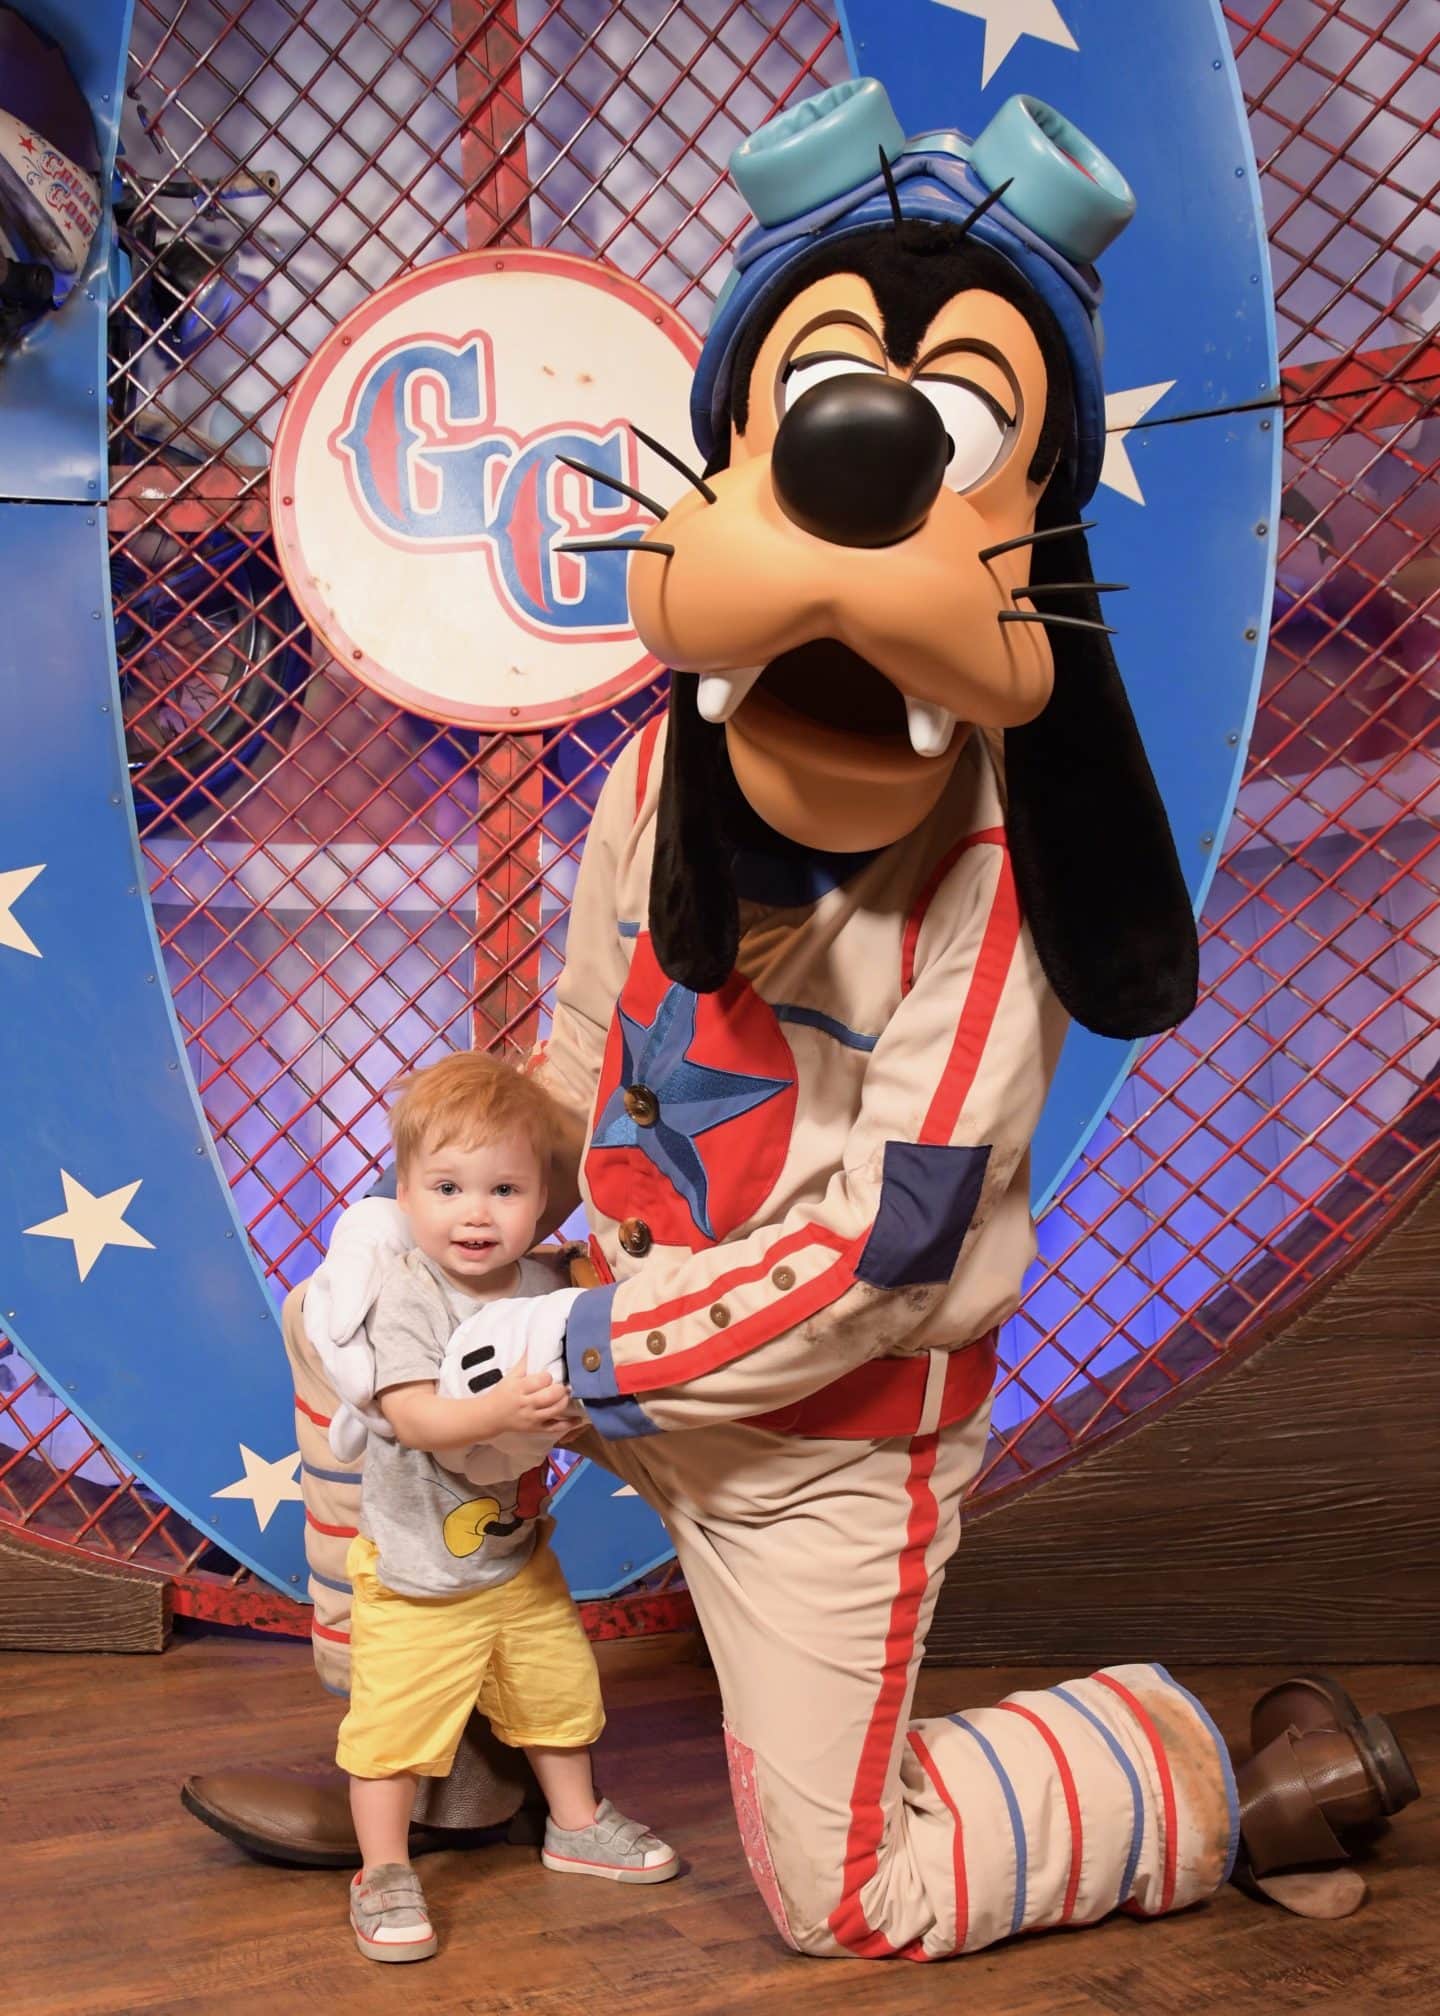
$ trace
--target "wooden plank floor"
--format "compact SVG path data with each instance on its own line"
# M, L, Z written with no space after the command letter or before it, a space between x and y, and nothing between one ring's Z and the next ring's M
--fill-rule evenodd
M1259 2015L1359 2016L1383 2006L1440 2011L1440 1799L1413 1806L1366 1856L1373 1895L1360 1915L1336 1925L1309 1925L1227 1891L1213 1904L1153 1925L1120 1918L1078 1935L1030 1937L947 1966L801 1960L782 1947L748 1879L730 1811L713 1676L692 1661L642 1656L605 1679L612 1722L602 1745L602 1779L620 1801L679 1845L688 1869L674 1884L640 1890L547 1875L533 1851L504 1848L426 1858L421 1868L443 1946L434 1962L382 1969L356 1955L345 1920L345 1875L256 1865L182 1813L175 1792L184 1772L236 1761L312 1764L328 1752L337 1706L315 1688L305 1648L213 1635L179 1639L161 1658L8 1653L0 1657L0 1830L6 1880L0 1999L7 2016L195 2016L289 2016L289 2012L438 2012L452 2016L885 2016L963 2010L966 2016ZM1362 1703L1390 1711L1424 1782L1440 1787L1440 1669L1378 1668L1348 1674ZM933 1712L1064 1677L1059 1671L933 1671L922 1678L922 1707ZM1208 1701L1227 1735L1239 1736L1256 1686L1276 1675L1235 1668L1178 1674Z

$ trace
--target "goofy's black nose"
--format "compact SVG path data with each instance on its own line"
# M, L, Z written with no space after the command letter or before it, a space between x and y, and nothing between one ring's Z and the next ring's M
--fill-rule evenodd
M804 393L783 417L772 451L772 481L784 513L805 531L827 541L853 547L881 547L908 536L924 522L939 491L950 453L950 441L936 408L908 383L877 372L859 370L828 378Z

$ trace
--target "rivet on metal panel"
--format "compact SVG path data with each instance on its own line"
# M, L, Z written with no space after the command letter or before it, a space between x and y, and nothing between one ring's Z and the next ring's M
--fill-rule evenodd
M1208 832L1200 835L1200 844L1203 848L1208 849L1212 847L1214 843L1214 835Z

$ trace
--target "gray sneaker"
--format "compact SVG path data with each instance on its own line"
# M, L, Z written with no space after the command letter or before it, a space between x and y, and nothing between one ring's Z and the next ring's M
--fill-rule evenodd
M421 1960L435 1955L437 1942L427 1910L421 1884L413 1869L404 1863L375 1866L367 1878L363 1871L356 1874L350 1886L350 1918L359 1952L376 1962L399 1963Z
M666 1881L679 1874L679 1859L674 1850L639 1823L626 1818L606 1799L600 1799L594 1820L585 1828L564 1831L548 1820L542 1850L543 1866L559 1873L594 1876L631 1884L651 1884Z

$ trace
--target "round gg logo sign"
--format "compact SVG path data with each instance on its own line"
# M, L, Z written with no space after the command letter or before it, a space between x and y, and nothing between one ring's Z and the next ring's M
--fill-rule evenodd
M683 454L689 449L688 396L699 342L670 307L626 277L564 254L470 252L426 266L381 289L326 338L291 390L274 451L272 494L279 550L289 584L309 624L360 679L407 708L455 724L511 729L549 727L619 700L656 670L628 622L624 553L566 553L571 540L641 537L655 516L602 476L671 504L684 482L636 442L631 422ZM563 457L597 473L581 475Z

